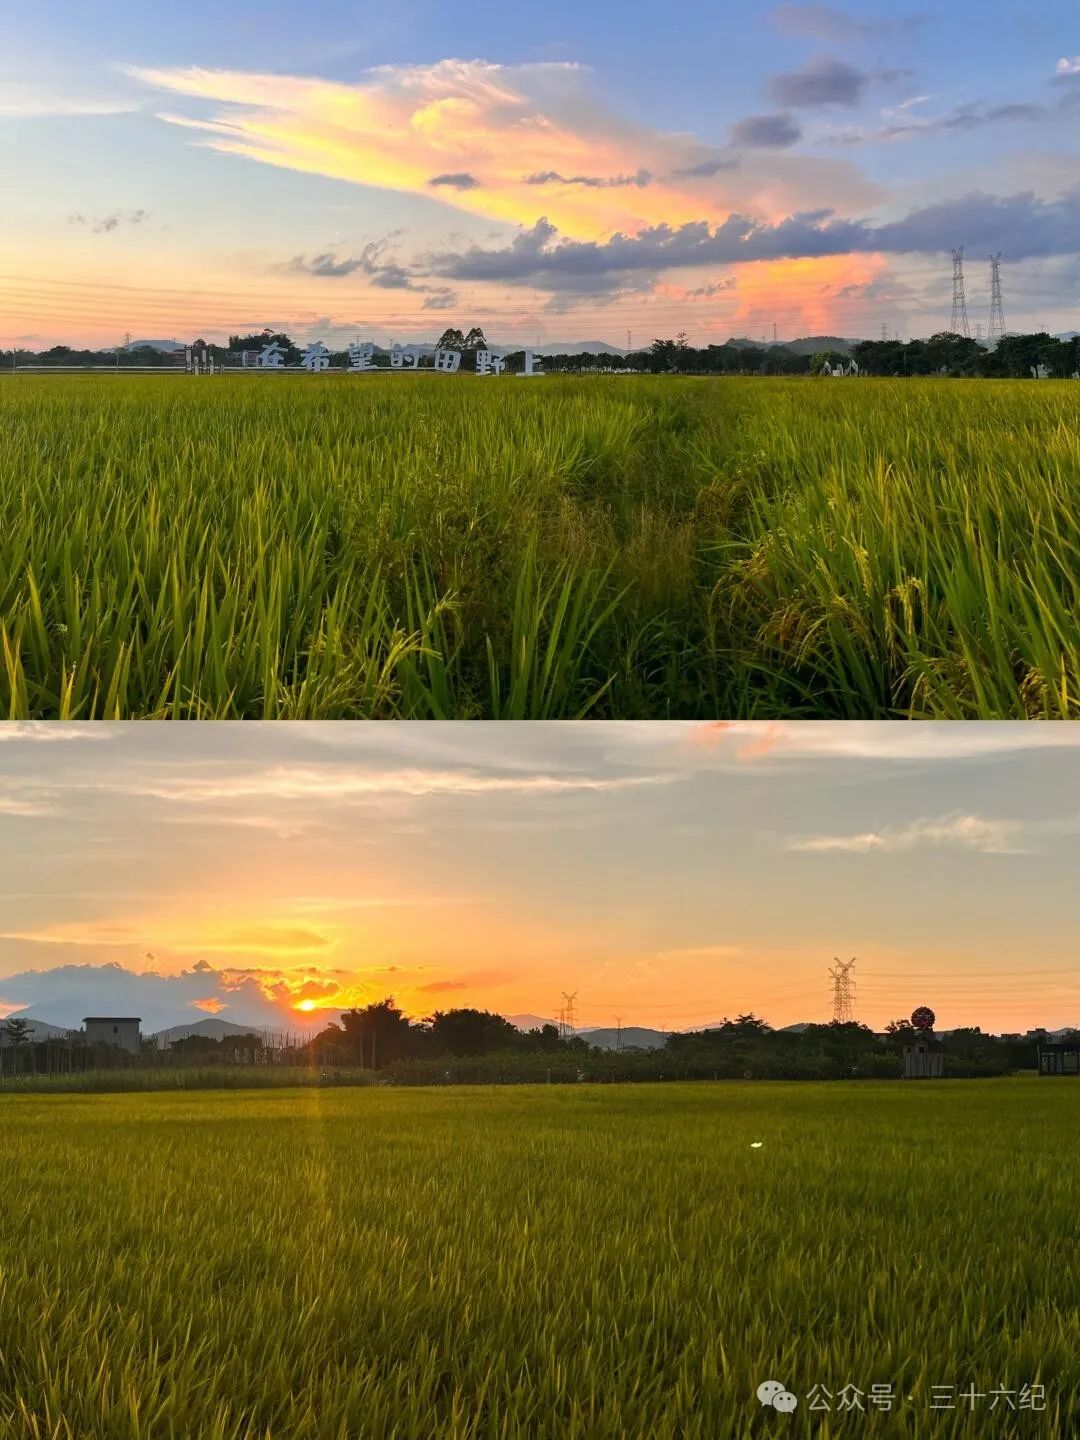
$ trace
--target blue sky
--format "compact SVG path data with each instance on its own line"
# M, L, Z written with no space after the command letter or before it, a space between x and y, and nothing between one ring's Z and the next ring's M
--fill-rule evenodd
M737 333L881 332L928 333L949 318L948 248L967 246L972 325L987 307L986 255L1002 249L1009 325L1075 328L1080 266L1080 24L1074 4L959 3L930 11L869 4L623 5L368 4L98 5L49 0L27 7L0 0L0 156L12 198L0 222L0 344L114 337L117 330L221 334L241 325L284 324L302 335L427 338L445 322L479 319L494 338L622 338L637 325L639 342L683 328L699 343Z
M751 1008L775 1024L830 1018L828 968L835 956L857 956L858 1018L877 1027L928 1002L946 1027L972 1023L997 1030L1080 1023L1080 905L1074 880L1080 860L1080 727L1066 724L741 723L371 724L204 724L192 725L6 725L0 735L0 1015L22 1010L66 1026L91 1013L139 1013L147 1030L208 1016L293 1029L392 993L415 1015L466 1003L510 1014L553 1014L563 990L577 990L582 1023L691 1027Z

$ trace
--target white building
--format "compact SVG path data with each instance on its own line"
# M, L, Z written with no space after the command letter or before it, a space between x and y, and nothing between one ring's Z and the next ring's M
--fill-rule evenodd
M85 1039L91 1044L112 1045L136 1055L140 1053L141 1035L140 1029L141 1017L84 1017L83 1022Z

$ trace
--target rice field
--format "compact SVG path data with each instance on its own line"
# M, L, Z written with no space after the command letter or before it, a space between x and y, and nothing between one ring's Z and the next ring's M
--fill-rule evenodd
M0 381L0 714L13 718L244 717L1076 717L1080 710L1080 390L1075 382L702 379L550 376L533 384L430 376L8 376Z
M0 1438L184 1440L435 1440L736 1440L748 1435L955 1437L1075 1434L1079 1422L1080 1320L1072 1284L1080 1179L1075 1147L1080 1085L1029 1078L995 1081L735 1084L342 1090L91 1096L0 1095ZM755 1391L768 1378L784 1383L799 1403L789 1415L760 1408ZM836 1407L845 1386L861 1390L865 1409Z

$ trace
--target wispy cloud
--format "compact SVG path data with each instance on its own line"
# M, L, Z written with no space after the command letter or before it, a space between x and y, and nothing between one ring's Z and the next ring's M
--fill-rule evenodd
M54 807L42 801L34 800L22 800L15 798L0 796L0 816L6 816L22 818L33 818L50 815L56 813Z
M546 774L495 775L466 770L408 769L385 771L339 766L295 766L279 765L239 775L234 774L133 778L90 788L118 789L126 793L186 803L255 799L342 801L395 796L413 798L433 796L550 795L616 791L669 782L670 775L603 777Z
M590 188L620 188L628 186L645 187L652 182L652 174L642 167L635 173L607 177L602 176L582 174L567 176L552 170L537 172L523 177L525 184L532 186L543 186L555 184L570 186L580 185Z
M773 13L773 19L778 28L786 34L815 39L838 45L854 42L879 41L900 35L911 34L926 22L926 16L921 14L884 21L856 19L845 11L831 5L812 3L791 3L778 4Z
M1080 748L1080 728L1067 721L1034 725L1028 722L998 722L957 725L950 722L914 724L907 722L790 722L714 721L692 726L682 734L691 748L728 749L742 761L768 757L774 760L838 759L949 762L966 759L981 759L1039 750Z
M138 226L150 218L152 212L144 209L122 211L118 210L98 218L88 218L80 213L70 214L68 223L84 227L97 234L111 233L123 225Z
M1006 854L1025 853L1025 847L1017 843L1025 828L1023 822L970 815L952 815L933 819L921 819L899 827L842 835L819 835L790 838L786 845L787 850L817 853L837 852L857 854L906 852L924 848L950 847L990 854Z
M675 226L704 218L718 220L742 205L780 214L824 198L844 209L881 193L847 162L805 155L797 166L771 159L769 175L739 168L734 158L713 155L695 136L662 132L608 110L592 92L588 68L566 62L510 66L478 61L445 60L428 66L379 66L350 85L311 77L198 69L136 68L127 72L141 83L212 109L210 114L162 112L158 118L196 133L197 143L229 155L363 185L425 196L495 221L533 225L540 191L549 217L563 234L589 240L660 224Z
M76 88L36 81L0 79L0 116L30 119L43 119L57 117L120 115L137 111L140 106L129 97L80 94Z
M88 722L77 724L41 721L35 722L14 721L0 724L0 743L34 743L53 744L65 742L91 741L98 742L116 738L118 731L98 722Z
M46 946L100 949L138 949L150 944L173 954L259 955L282 958L327 953L335 947L336 936L323 929L312 926L281 924L263 924L218 928L209 923L190 927L178 926L166 920L141 921L83 921L50 923L27 929L0 931L0 939Z

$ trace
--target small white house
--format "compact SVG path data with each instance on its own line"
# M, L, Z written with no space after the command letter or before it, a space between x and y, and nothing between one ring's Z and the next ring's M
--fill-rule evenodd
M111 1045L133 1054L139 1054L141 1041L141 1017L83 1017L84 1036L89 1044Z

